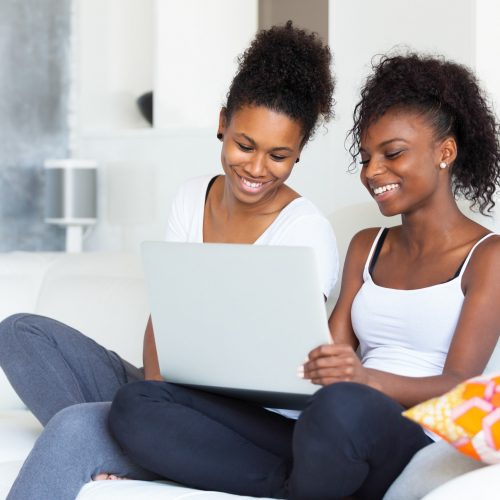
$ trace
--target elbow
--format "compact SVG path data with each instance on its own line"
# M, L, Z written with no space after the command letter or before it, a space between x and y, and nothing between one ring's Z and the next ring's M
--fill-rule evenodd
M445 392L450 389L467 380L475 376L481 375L482 371L481 369L467 369L444 369L442 376L446 382L447 388Z

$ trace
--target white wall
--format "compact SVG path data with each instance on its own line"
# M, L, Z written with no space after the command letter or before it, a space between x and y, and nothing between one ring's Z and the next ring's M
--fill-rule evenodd
M370 70L372 55L388 52L396 46L406 45L415 50L439 53L472 67L477 63L480 74L489 87L494 88L499 103L499 71L490 61L499 61L500 35L496 19L499 9L494 0L479 0L480 9L474 0L376 0L330 0L329 16L330 28L330 43L334 56L334 71L337 79L335 120L326 128L320 128L312 142L307 146L290 180L291 185L310 198L327 214L347 205L371 199L360 183L357 174L346 173L351 160L344 148L345 135L351 125L352 113L363 80ZM101 161L99 208L99 223L86 242L87 249L118 249L137 250L140 240L161 238L171 197L179 183L191 176L219 171L220 144L215 137L221 88L228 85L235 69L235 57L241 50L245 37L237 37L239 45L230 50L224 47L225 70L207 71L216 34L202 35L203 18L208 16L207 11L192 12L195 38L189 50L191 67L182 71L199 72L200 76L175 80L166 98L171 104L162 108L164 130L102 134L84 134L83 147L84 155ZM230 8L214 12L209 31L235 23L230 29L235 31L240 20L239 13ZM206 85L208 102L199 105L201 120L191 107L194 81L200 95ZM202 50L208 35L211 41L206 52ZM205 0L189 0L190 9L194 2L205 5ZM178 125L169 122L174 115L178 117ZM195 47L200 47L200 59L193 52ZM157 83L167 76L167 64L163 78L158 76ZM233 38L226 30L225 42ZM246 21L242 21L246 30L250 26Z
M486 93L496 112L497 117L500 119L500 2L497 0L477 0L475 17L476 27L476 52L475 57L476 63L475 67L476 73ZM486 221L485 225L500 233L500 192L497 192L495 212L492 219Z
M500 2L497 0L477 0L476 17L476 52L475 56L476 62L476 73L489 95L497 110L497 114L500 115L500 38L499 34L500 30Z
M177 188L186 178L209 173L218 173L220 169L220 143L216 137L216 126L209 129L193 129L135 132L127 131L120 133L105 135L98 134L85 136L83 143L86 157L99 158L100 164L98 179L99 188L98 207L99 220L86 241L85 248L89 250L127 250L138 251L140 241L148 239L159 239L163 238L171 200Z
M153 88L154 60L153 0L75 0L77 4L79 57L77 62L79 77L79 121L83 130L111 130L144 127L149 127L148 123L143 119L136 105L136 98Z
M156 128L175 127L211 127L223 103L231 81L237 69L237 55L244 51L257 30L258 17L257 0L157 0L155 20L157 38L155 64L156 75L155 88L155 124Z

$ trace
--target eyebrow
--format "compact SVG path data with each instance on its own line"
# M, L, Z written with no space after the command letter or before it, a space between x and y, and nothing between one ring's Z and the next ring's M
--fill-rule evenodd
M256 144L255 140L248 136L244 133L237 133L236 135L244 138L254 146L256 145ZM285 146L279 146L272 148L271 151L283 150L284 151L293 152L293 149Z
M405 139L396 137L396 138L389 139L378 144L377 147L383 147L393 142L401 141L406 143L409 142ZM366 152L366 150L362 147L360 147L359 151L362 152Z

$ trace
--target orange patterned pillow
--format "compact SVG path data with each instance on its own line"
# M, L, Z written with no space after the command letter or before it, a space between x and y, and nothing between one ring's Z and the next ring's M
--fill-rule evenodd
M478 376L460 384L444 395L427 401L405 411L403 415L442 437L460 451L468 456L489 464L500 463L500 374Z

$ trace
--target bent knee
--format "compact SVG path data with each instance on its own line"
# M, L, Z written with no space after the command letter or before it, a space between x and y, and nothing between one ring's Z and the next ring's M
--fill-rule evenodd
M372 415L372 417L380 412L386 412L393 407L394 411L399 415L401 411L396 403L382 393L372 388L365 385L349 382L341 382L326 386L317 391L303 415L318 421L328 422L329 426L340 426L345 429L357 429L360 425L364 425L368 414Z
M143 428L145 418L150 410L149 402L155 405L160 401L163 403L176 400L173 395L176 387L166 382L158 381L139 381L127 384L121 387L117 392L112 402L108 420L110 429L115 438L120 442L136 430Z
M112 433L119 441L124 434L128 434L136 423L141 420L142 404L143 400L149 396L151 382L147 381L139 381L127 384L120 387L114 397L110 410L108 420L110 429Z
M7 357L8 355L9 349L17 339L20 331L29 331L30 327L34 322L33 318L37 316L29 313L19 313L9 316L0 322L0 353Z
M350 406L368 398L373 390L367 386L350 382L341 382L322 387L316 392L312 398L309 406L313 408L321 407L322 411L337 411L343 407Z

